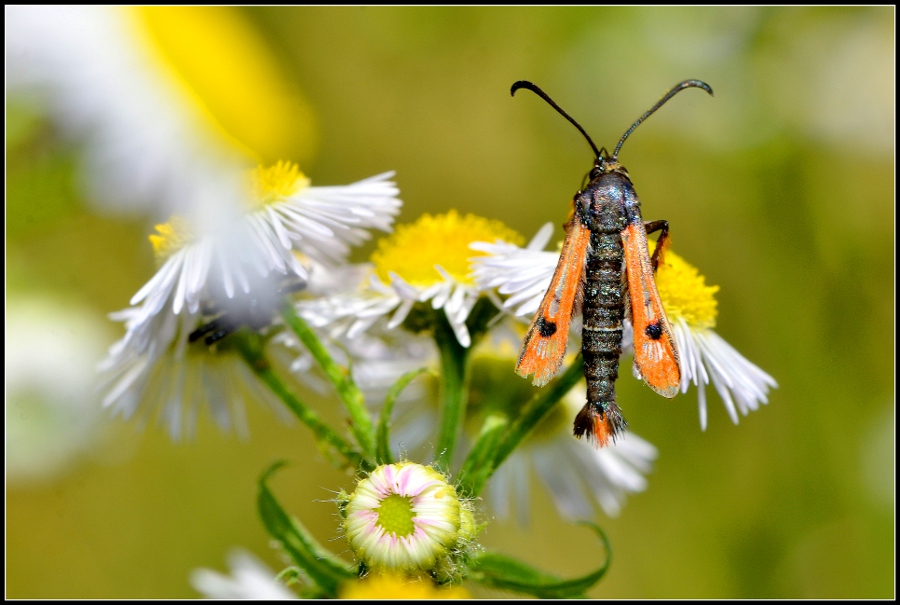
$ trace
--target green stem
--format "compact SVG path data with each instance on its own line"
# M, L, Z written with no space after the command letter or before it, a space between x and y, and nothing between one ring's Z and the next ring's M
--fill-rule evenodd
M318 338L301 317L297 315L292 305L285 305L282 314L283 319L313 356L331 382L333 383L350 416L350 428L356 440L368 458L375 458L375 429L371 418L366 408L363 394L355 384L349 372L337 364L331 357Z
M540 421L583 376L583 364L580 354L570 367L550 384L533 397L524 408L521 415L515 420L497 447L493 461L493 467L487 475L489 477L502 463L528 434Z
M440 353L441 367L441 421L437 444L435 461L440 468L448 470L463 423L468 395L468 359L469 349L461 345L443 313L439 313L434 332L435 340Z
M251 341L251 335L244 333L234 334L232 338L245 361L259 379L270 388L297 418L312 430L318 442L328 446L347 461L345 465L355 469L362 468L371 470L374 466L352 447L352 445L335 432L310 408L293 393L273 370L271 364L265 355L261 343Z

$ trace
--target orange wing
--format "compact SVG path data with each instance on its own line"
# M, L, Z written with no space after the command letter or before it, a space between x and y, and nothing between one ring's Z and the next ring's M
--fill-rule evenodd
M634 338L634 362L644 381L655 391L664 397L671 398L677 394L680 381L679 358L674 338L659 297L648 252L646 232L642 223L631 223L622 233Z
M574 304L582 285L587 250L590 242L590 232L574 214L567 225L567 232L560 257L551 282L525 338L516 368L517 373L524 377L534 374L533 385L540 386L546 384L559 370L566 351L568 335Z

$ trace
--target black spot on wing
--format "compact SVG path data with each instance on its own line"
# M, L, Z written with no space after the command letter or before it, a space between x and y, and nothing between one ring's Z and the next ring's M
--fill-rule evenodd
M537 326L538 330L541 336L545 338L549 337L556 333L557 329L557 324L551 321L547 321L542 317L538 318Z
M648 325L645 330L646 335L653 340L659 340L663 332L660 324L658 321Z

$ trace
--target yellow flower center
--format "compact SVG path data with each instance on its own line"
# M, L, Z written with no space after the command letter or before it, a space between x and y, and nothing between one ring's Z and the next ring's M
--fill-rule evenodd
M128 8L134 24L135 37L161 69L160 73L176 86L181 95L211 129L233 146L265 159L288 155L305 159L314 152L316 133L312 112L307 104L291 86L265 41L239 11L229 7L209 7L156 6Z
M717 303L714 294L719 290L719 286L706 286L704 276L700 275L697 269L672 252L667 250L656 274L656 282L660 297L668 317L671 321L682 317L692 329L705 329L715 327L717 312Z
M155 225L156 234L149 235L148 238L154 248L154 252L158 263L161 264L164 262L176 252L193 241L194 235L187 222L184 218L177 216L173 216L168 222L161 224Z
M434 266L439 265L457 281L466 285L475 284L470 276L469 259L484 254L468 248L471 243L477 241L493 242L496 238L517 245L524 244L524 238L498 221L484 218L469 214L462 216L454 210L445 214L433 215L425 214L412 224L398 226L393 234L379 241L378 247L371 258L378 276L385 282L390 282L389 272L394 272L414 286L428 287L444 280Z
M254 210L259 209L264 206L284 199L295 194L309 186L310 180L300 170L297 164L284 161L280 161L269 167L260 166L255 170L251 172L252 194L253 200L251 204Z

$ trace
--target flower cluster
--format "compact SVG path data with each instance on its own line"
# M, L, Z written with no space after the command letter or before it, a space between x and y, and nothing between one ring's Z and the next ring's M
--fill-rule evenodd
M578 363L560 375L558 388L537 389L513 374L524 318L534 313L551 278L559 254L543 251L553 230L547 225L523 248L520 237L497 222L457 213L424 217L381 241L368 264L350 265L343 260L349 247L366 237L359 226L387 228L397 208L396 189L382 176L345 188L313 189L295 166L281 163L255 173L245 220L270 237L257 240L270 257L261 274L293 279L307 287L299 291L278 290L275 300L297 300L278 314L278 305L255 302L253 314L234 306L207 324L199 324L211 304L226 305L240 295L248 269L232 270L231 289L209 277L208 265L196 265L203 243L178 220L159 227L151 240L163 267L135 299L136 306L120 314L130 328L109 359L124 362L113 402L133 401L122 396L170 397L163 414L180 412L182 402L206 396L225 424L240 407L228 393L184 391L184 371L217 372L221 384L237 392L263 382L271 392L261 398L283 403L307 426L338 463L361 473L356 490L338 497L343 531L357 560L355 568L337 564L324 576L313 580L310 595L355 594L361 576L369 582L397 581L401 587L448 587L472 577L501 588L507 580L479 572L497 563L475 543L478 531L472 504L481 493L499 518L514 512L527 523L531 471L540 478L562 516L572 519L590 517L596 504L609 515L619 515L627 495L645 491L657 450L631 431L606 448L596 448L571 438L571 419L584 400ZM660 264L656 281L681 353L682 391L698 386L702 423L705 430L705 385L712 382L731 411L748 412L762 404L775 381L737 353L712 331L716 317L715 287L707 286L698 271L670 251ZM348 411L353 442L327 426L272 374L268 359L277 349L300 353L290 367L312 384L315 370L336 389ZM197 585L203 592L238 594L242 585L205 571ZM284 326L268 345L226 337L238 325L247 325L253 333L265 333L282 321ZM165 348L148 366L126 358L123 352L155 351ZM272 518L270 532L288 549L299 537L286 536ZM362 402L384 397L377 422ZM438 379L421 380L403 392L426 369ZM518 589L538 595L571 593L545 593L536 586ZM179 253L181 265L160 276ZM341 210L334 209L328 193L343 200ZM273 496L263 520L279 508ZM458 469L455 485L447 481L447 470ZM322 547L309 545L311 555L322 558ZM162 367L183 374L166 379ZM433 459L432 467L410 461L414 459ZM224 269L229 257L215 257ZM302 556L296 562L309 575ZM261 297L259 285L248 289ZM167 333L159 327L173 321Z
M110 316L126 328L101 365L104 407L124 416L156 417L175 439L193 433L203 407L221 429L247 433L243 401L253 398L302 423L326 458L357 478L351 494L341 491L335 501L352 563L331 552L283 508L267 483L281 463L273 465L258 481L258 511L267 532L294 564L276 575L251 555L237 551L230 557L231 577L204 568L191 577L197 591L214 598L465 598L462 581L548 598L578 598L604 575L608 561L580 579L561 580L479 546L475 505L482 497L496 515L528 521L531 477L537 475L565 519L590 518L598 507L611 517L620 513L627 497L644 491L658 451L632 431L602 449L572 439L572 419L586 399L575 318L568 357L562 354L570 334L544 323L566 368L543 389L514 375L525 325L538 309L559 261L559 252L545 250L554 229L547 224L529 241L498 221L452 210L393 227L402 203L391 171L345 186L314 186L297 164L281 161L251 169L259 157L285 157L285 149L307 154L316 142L310 111L274 77L277 62L263 52L240 52L254 46L237 13L176 7L14 8L8 11L9 89L38 98L60 130L83 147L82 176L92 196L105 204L170 217L148 236L159 267L124 309ZM679 352L680 392L697 387L702 429L707 427L706 385L712 384L734 422L766 402L775 381L716 334L716 290L688 263L670 251L659 264L655 282ZM346 414L342 425L333 426L295 392L293 381L332 389ZM350 264L350 250L368 240L374 230L386 232L367 263ZM621 354L627 355L635 335L626 319ZM213 56L229 68L206 73ZM608 551L603 531L589 523ZM216 78L220 70L241 79Z

